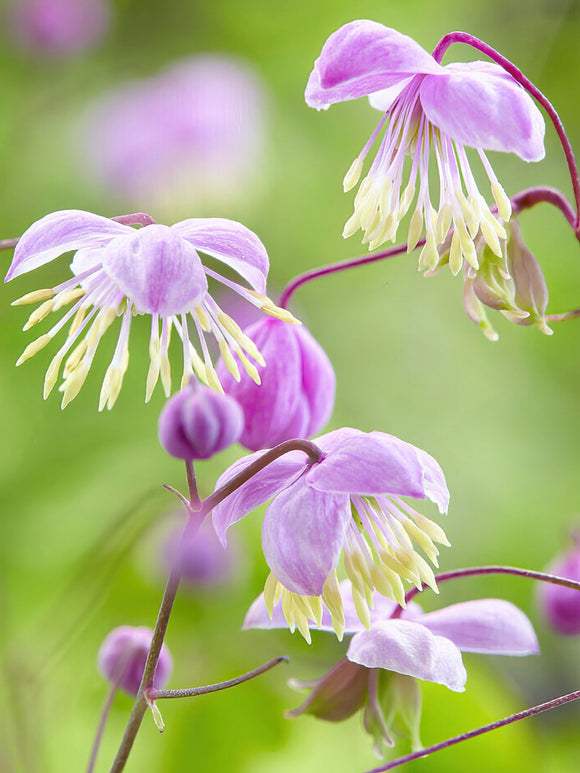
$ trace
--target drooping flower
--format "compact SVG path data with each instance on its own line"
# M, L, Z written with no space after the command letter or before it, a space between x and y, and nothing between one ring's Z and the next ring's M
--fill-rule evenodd
M51 312L74 304L49 331L28 345L16 364L20 364L45 347L65 325L70 322L68 337L48 367L44 391L45 399L53 389L64 360L63 408L77 395L86 378L101 338L118 316L122 317L121 328L113 358L104 378L98 409L111 408L117 399L128 364L130 327L133 315L151 315L150 367L147 379L146 400L150 398L160 376L167 397L171 390L171 371L168 352L171 330L175 328L183 344L183 385L195 373L200 380L216 389L220 387L204 336L207 332L216 338L222 355L239 378L232 350L253 379L260 380L256 367L246 355L259 364L265 364L256 346L231 318L221 310L208 291L208 277L217 280L266 313L292 321L290 313L275 306L265 295L269 260L264 246L255 234L236 221L216 218L184 220L172 226L152 224L137 229L116 220L77 210L66 210L50 214L33 224L20 238L5 282L50 262L65 252L76 251L70 266L73 277L55 287L30 293L15 301L13 305L43 302L31 315L24 328L28 329L42 320ZM202 263L198 252L203 252L237 272L252 289L248 289L222 276ZM198 339L201 357L192 341L190 327L192 321Z
M580 635L580 591L550 583L541 583L538 589L538 596L541 608L549 624L556 633L567 635ZM547 570L549 573L580 582L580 541L576 540L577 544L571 549L551 563Z
M248 63L239 58L214 54L186 58L177 62L153 77L121 84L102 96L90 107L79 128L79 160L90 176L121 204L140 207L145 206L172 217L195 209L205 214L225 206L239 206L250 200L263 181L267 155L267 94L265 85Z
M521 656L539 653L539 647L533 627L525 614L511 603L497 599L483 599L456 604L425 614L417 603L410 604L396 620L392 616L398 604L376 595L367 630L358 619L355 601L349 581L342 581L339 588L343 603L346 634L353 634L345 658L321 678L312 682L290 682L299 689L308 688L311 692L305 703L287 715L295 717L305 713L330 721L342 721L362 709L365 729L374 737L376 750L381 756L384 746L394 746L393 736L409 736L414 748L420 748L419 728L421 708L421 698L416 679L442 684L457 692L464 691L467 676L460 652ZM286 628L281 601L269 612L263 593L252 605L246 617L244 628ZM326 631L333 630L329 614L324 612L318 624L309 623L309 628Z
M11 9L10 20L13 34L12 39L35 55L40 54L63 57L83 51L96 45L103 37L109 28L111 13L107 0L16 0Z
M373 21L359 20L344 25L327 39L310 77L305 93L307 105L323 110L335 103L369 95L370 105L384 113L379 124L343 179L345 191L352 189L359 180L366 155L385 126L385 131L375 158L355 197L354 213L345 225L343 236L348 237L361 228L371 250L396 237L397 228L417 196L407 238L409 251L415 248L424 231L427 240L419 258L420 269L433 269L439 261L438 247L453 228L449 262L450 270L457 275L464 260L477 270L478 262L474 240L480 232L492 251L500 255L499 240L506 237L504 224L511 216L511 205L485 154L485 150L513 152L526 161L539 161L544 155L544 122L540 112L526 91L498 65L480 61L442 65L411 38ZM497 216L478 189L465 148L475 148L490 182ZM439 199L436 205L431 200L428 175L431 157L439 174ZM405 156L412 157L409 179L403 184Z
M272 447L290 438L308 438L322 429L330 417L334 406L335 386L334 370L325 352L305 327L292 325L276 319L263 319L243 331L255 342L267 364L266 368L259 367L260 385L246 378L236 381L222 360L218 363L217 372L225 392L233 397L243 408L245 420L244 428L240 440L241 444L253 451Z
M174 457L187 460L208 459L238 441L243 428L244 416L241 408L234 398L198 384L193 381L166 403L159 419L159 439L165 450Z
M147 627L121 626L110 632L103 643L98 654L98 663L100 671L107 680L123 689L131 695L137 695L143 675L147 658L151 644L153 631ZM172 670L172 660L167 647L164 643L161 650L154 677L153 686L160 689L167 683Z
M432 563L437 565L438 550L433 542L449 545L442 528L415 510L400 497L427 498L434 502L442 513L447 511L449 494L441 468L430 455L410 444L381 432L365 433L355 429L343 428L318 437L314 442L323 452L319 462L307 461L299 451L285 454L250 479L213 510L213 524L224 545L228 528L265 501L273 499L266 512L262 530L263 549L271 574L266 582L265 597L270 609L282 596L285 618L305 635L308 619L319 621L324 604L330 611L337 635L342 637L344 618L336 571L342 553L346 572L353 585L353 595L361 621L368 623L374 589L404 605L403 577L421 589L423 582L436 590L433 572L415 546L420 546ZM263 454L258 452L233 464L218 480L221 486Z

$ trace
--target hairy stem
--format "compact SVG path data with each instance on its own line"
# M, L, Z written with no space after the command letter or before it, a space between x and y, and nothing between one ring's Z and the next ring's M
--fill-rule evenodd
M578 177L578 169L572 148L560 118L554 107L543 94L515 65L486 43L471 35L460 31L455 31L444 36L439 42L433 52L433 56L437 62L441 62L444 54L452 43L462 43L470 46L481 52L498 64L516 80L547 112L555 128L564 152L570 175L576 207L576 215L573 225L576 235L580 240L580 185Z
M580 690L578 690L543 703L470 731L456 736L418 751L398 758L382 766L373 769L366 773L382 773L406 763L425 757L433 753L471 739L502 727L553 709L570 702L580 699Z
M246 673L232 679L217 683L203 686L183 689L164 690L152 688L147 691L147 695L150 700L192 697L219 691L233 687L253 679L271 669L281 663L288 663L290 659L286 656L280 656Z

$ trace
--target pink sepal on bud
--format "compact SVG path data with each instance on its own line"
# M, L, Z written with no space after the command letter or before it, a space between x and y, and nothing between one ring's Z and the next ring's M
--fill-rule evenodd
M319 432L329 419L334 406L335 392L335 375L331 362L322 348L305 327L296 325L277 319L267 319L253 324L244 331L261 349L266 365L258 368L262 384L257 384L249 378L238 380L231 374L223 360L218 363L218 375L226 393L234 397L242 407L245 419L243 431L240 437L240 443L250 450L255 451L272 447L284 441L294 438L308 438Z
M99 651L98 658L99 670L106 679L131 695L137 696L143 675L154 631L147 627L121 626L113 630L106 638ZM167 683L172 670L172 659L168 649L164 644L161 650L153 682L154 687L160 689Z
M580 634L580 592L574 589L548 583L542 583L538 591L538 595L541 607L548 622L552 629L557 633L565 635L575 635ZM558 558L548 567L548 572L571 580L580 581L580 542L573 548Z
M244 419L242 409L233 398L192 382L168 401L161 414L159 422L159 439L165 450L174 457L187 460L207 459L236 442L239 438L243 428Z

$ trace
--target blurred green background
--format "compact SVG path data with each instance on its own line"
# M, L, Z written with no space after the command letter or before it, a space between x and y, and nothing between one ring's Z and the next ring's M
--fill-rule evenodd
M97 50L67 61L47 61L18 51L5 24L0 55L0 237L13 237L53 209L80 208L111 216L122 212L81 173L70 137L91 100L123 80L149 76L183 56L210 51L240 55L253 64L269 88L270 147L265 151L260 192L210 213L239 219L259 234L271 256L271 287L281 289L292 275L314 266L365 252L356 235L346 242L340 236L352 199L342 193L342 177L378 119L363 99L320 114L304 106L303 89L313 61L329 33L354 18L371 18L410 34L429 50L445 32L460 28L486 40L519 65L556 106L576 147L580 146L580 110L578 101L580 13L578 3L561 0L411 0L405 3L372 0L317 2L116 0L112 31ZM12 366L31 336L20 331L27 315L8 304L27 291L65 280L65 258L0 290L0 397L2 420L0 439L0 604L2 663L0 702L0 771L61 773L84 770L107 686L96 670L96 652L109 630L120 624L153 625L164 582L156 556L164 513L176 507L160 483L184 487L182 467L158 446L156 424L164 399L159 389L149 405L143 403L149 329L144 319L133 326L130 367L117 405L111 413L96 413L100 380L111 353L105 345L80 396L62 413L56 395L42 402L42 379L51 354L45 351L18 370ZM541 569L567 545L567 529L578 522L579 322L562 323L551 338L494 318L501 340L490 344L463 314L460 282L446 273L424 280L413 255L322 280L298 291L294 307L332 358L339 387L332 425L391 432L428 450L441 462L453 497L445 528L454 547L441 555L443 570L471 564L505 563ZM240 632L245 610L262 588L267 570L260 549L260 516L255 514L237 527L244 561L235 582L221 589L181 593L166 639L176 661L171 687L202 684L232 677L278 654L290 654L292 662L251 683L224 693L161 705L167 729L162 737L146 717L127 771L233 771L237 773L356 772L377 764L358 717L337 726L311 719L285 720L282 713L302 701L286 684L287 677L315 678L345 651L326 634L315 635L313 648L286 632ZM469 678L465 695L426 684L422 738L427 745L579 686L578 641L551 635L537 611L532 584L517 578L488 578L443 586L441 603L498 595L520 604L536 625L543 653L526 660L465 656ZM570 706L539 721L523 723L413 764L415 771L572 773L580 768L579 710ZM543 207L521 217L525 239L543 267L551 295L550 313L580 306L578 247L559 213ZM554 130L547 128L547 159L537 165L492 153L494 166L508 194L540 182L571 190ZM117 696L96 768L107 771L132 704L128 696ZM219 473L241 453L232 448L198 470L202 491L209 494ZM460 59L466 52L457 46L450 57ZM158 215L144 200L139 208ZM12 253L1 254L7 270Z

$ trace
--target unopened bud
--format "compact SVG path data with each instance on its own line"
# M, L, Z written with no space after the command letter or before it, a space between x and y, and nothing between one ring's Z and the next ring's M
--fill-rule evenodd
M159 422L159 439L165 450L172 456L186 460L207 459L236 442L239 438L243 428L244 420L242 409L233 398L193 382L168 400L161 414Z
M538 595L541 607L550 625L556 633L567 635L580 634L580 591L551 583L542 583L538 591ZM577 544L573 549L557 559L546 569L549 573L580 582L580 544Z
M121 688L131 695L137 695L142 679L154 631L146 627L121 626L113 630L106 638L99 651L98 658L99 669L104 677L113 684ZM167 647L163 644L155 672L153 683L154 687L160 689L166 684L172 670L172 660Z

